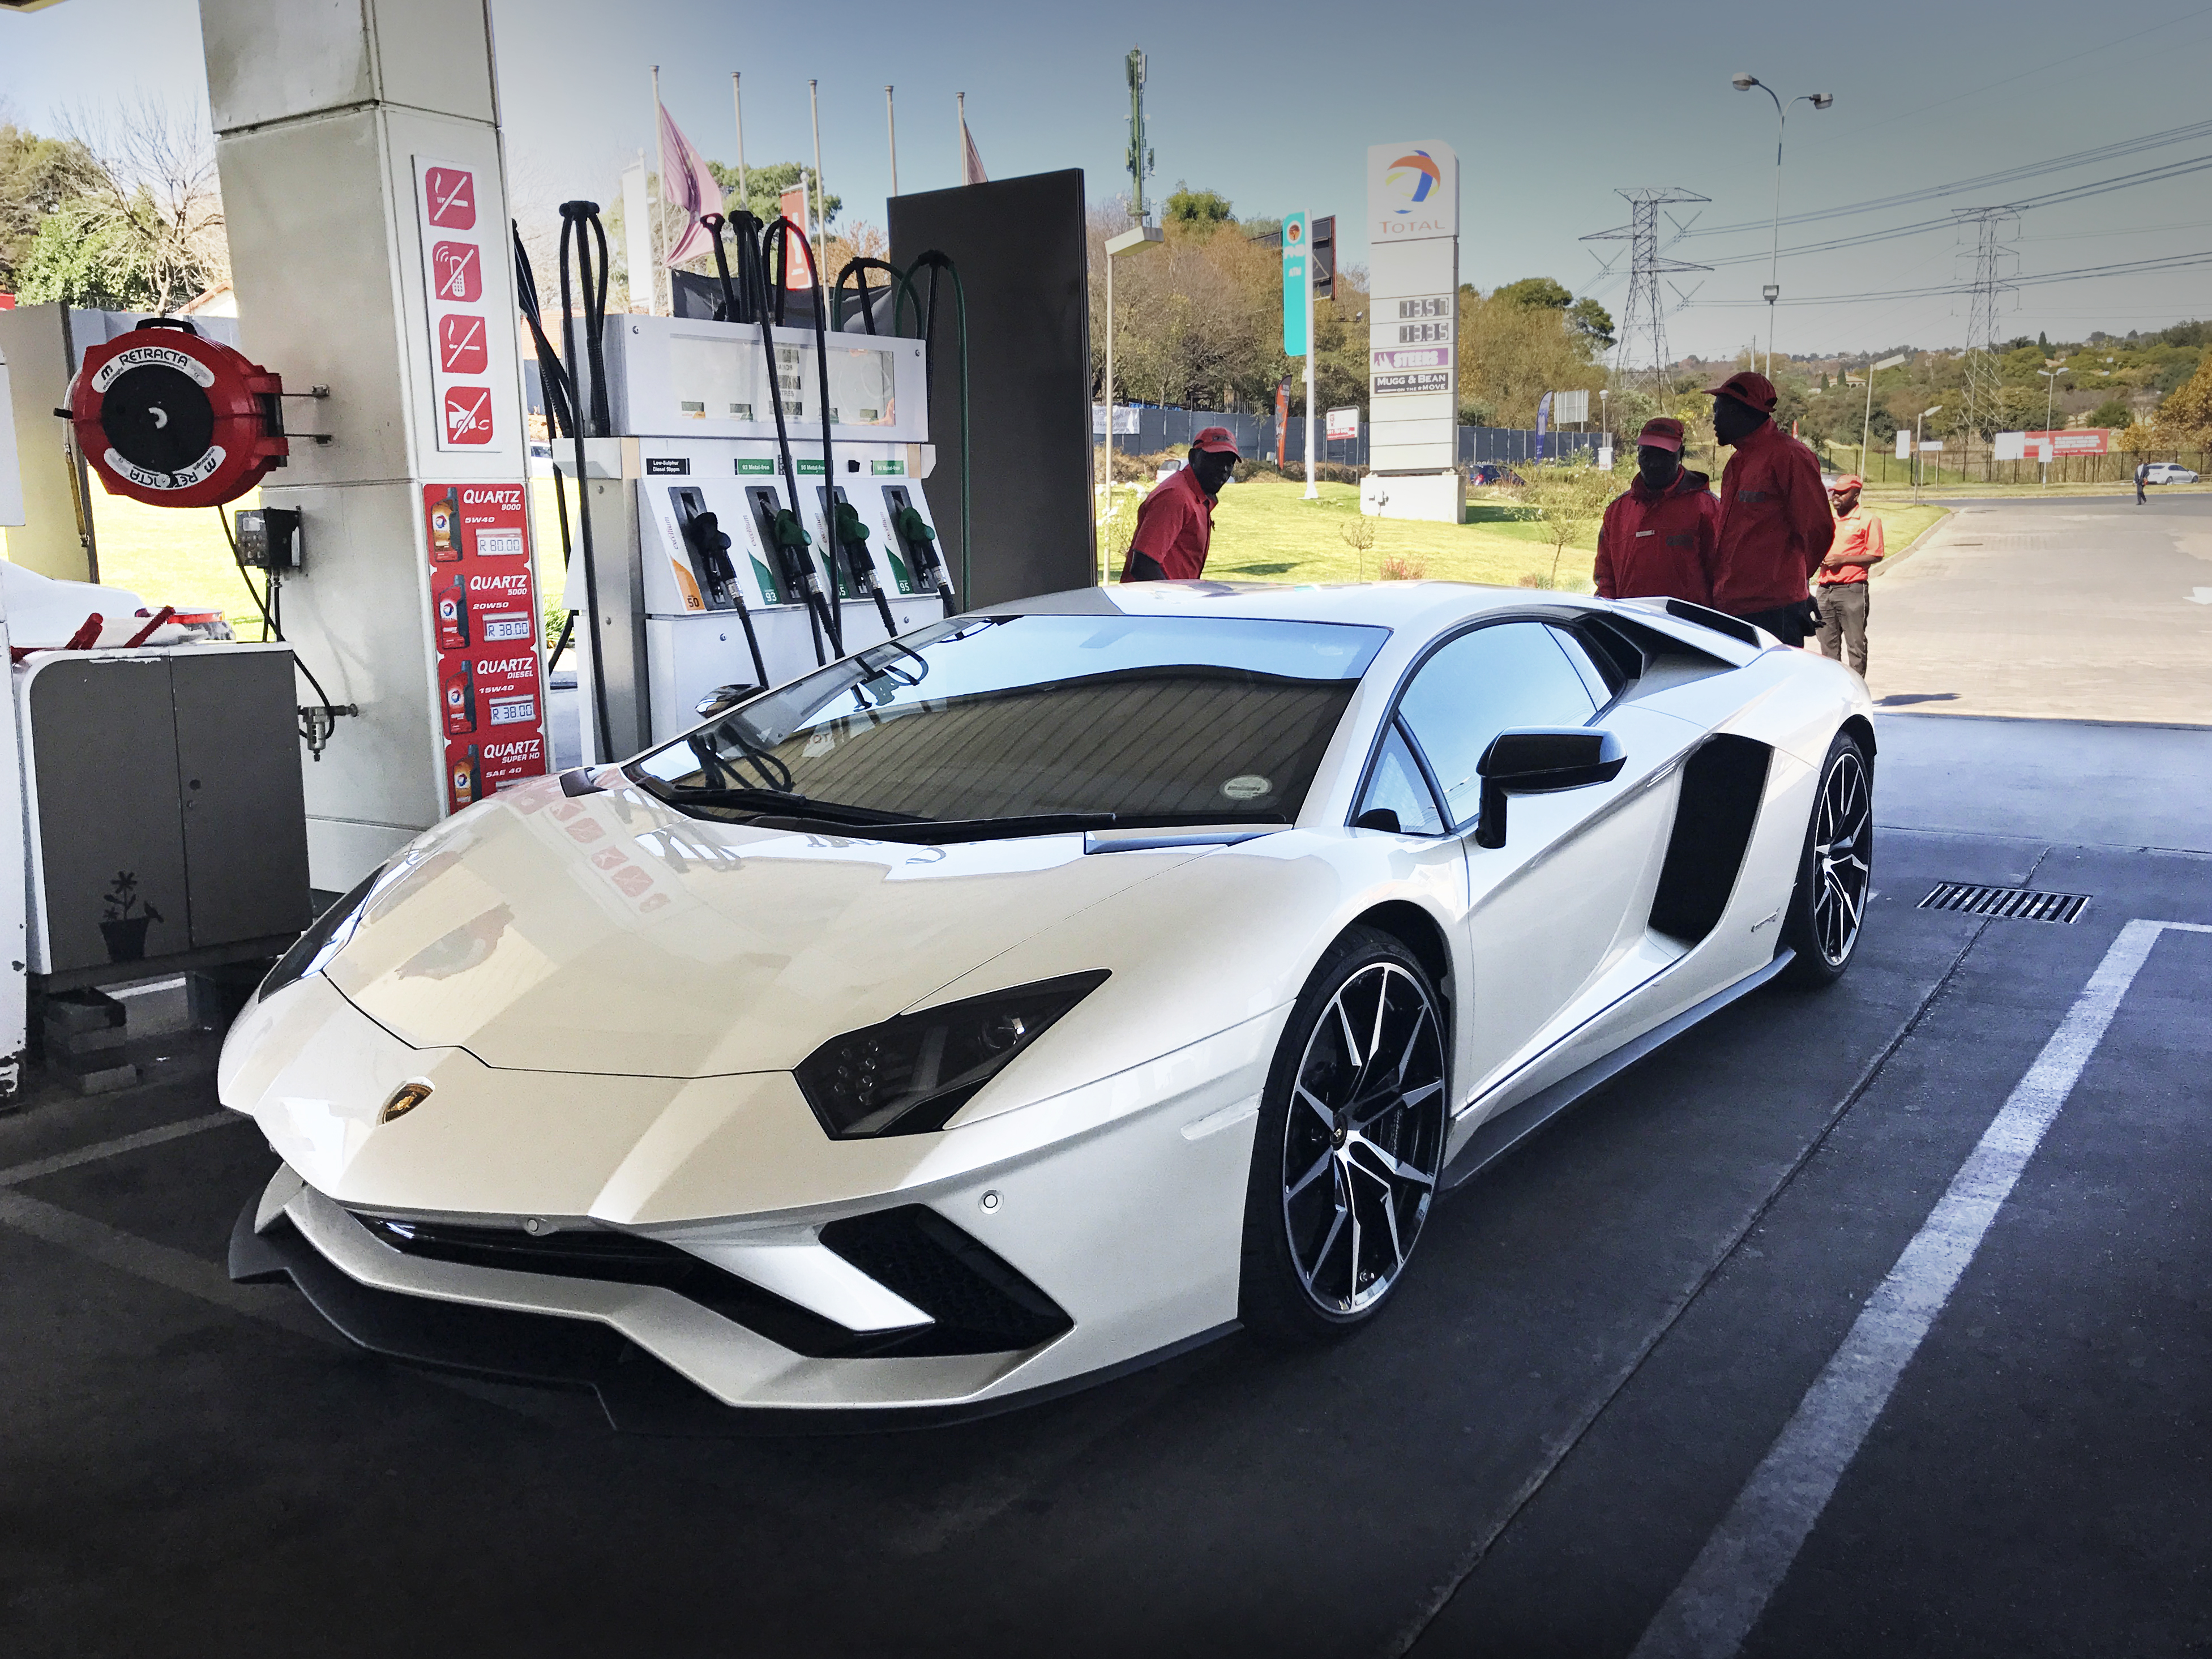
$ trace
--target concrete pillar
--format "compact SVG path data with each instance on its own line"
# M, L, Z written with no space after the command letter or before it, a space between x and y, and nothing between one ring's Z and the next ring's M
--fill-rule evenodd
M244 352L283 376L288 391L327 385L327 401L287 403L292 461L263 485L264 503L301 511L304 569L283 585L283 623L301 660L320 677L333 703L359 705L360 716L339 720L321 761L303 764L312 880L318 889L341 890L453 807L425 501L431 488L526 487L526 447L515 338L514 280L488 7L465 0L201 0L203 37ZM472 227L437 230L422 202L427 168L450 180L465 174L473 194ZM450 305L432 298L424 274L473 242L475 270ZM489 426L453 443L444 413L454 392L489 392L480 408ZM472 315L485 324L464 366L440 342L441 323ZM496 735L544 750L542 664L530 674L538 724ZM535 626L514 647L540 654ZM295 434L328 432L325 447Z

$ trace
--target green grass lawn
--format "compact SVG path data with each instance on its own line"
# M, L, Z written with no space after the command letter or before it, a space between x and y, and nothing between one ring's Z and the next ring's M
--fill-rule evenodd
M1217 579L1304 583L1382 580L1386 561L1398 562L1389 574L1511 586L1551 574L1553 550L1540 523L1527 520L1510 501L1486 489L1470 494L1470 523L1460 526L1370 520L1376 544L1363 555L1346 544L1340 531L1361 520L1355 486L1322 483L1318 502L1305 501L1300 480L1258 478L1227 486L1217 510L1207 574ZM165 509L100 493L94 496L94 516L102 580L137 592L150 604L219 605L244 638L259 638L260 623L212 511ZM549 612L559 609L563 568L550 478L532 480L533 537L542 597ZM1870 503L1883 519L1888 548L1899 550L1949 511L1942 506L1884 503ZM1558 586L1567 592L1589 592L1595 543L1568 547L1558 565ZM1126 488L1121 513L1132 513L1138 489ZM258 492L232 505L231 511L258 505Z

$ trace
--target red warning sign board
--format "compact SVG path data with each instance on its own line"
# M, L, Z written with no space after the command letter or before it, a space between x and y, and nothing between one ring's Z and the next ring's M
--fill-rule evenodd
M475 190L472 173L465 169L433 166L426 171L424 186L430 223L441 228L466 231L473 228L476 222Z
M429 484L423 488L447 806L456 811L517 781L546 774L550 763L544 726L538 603L529 553L525 489L519 484Z
M465 386L448 388L444 394L441 409L444 437L448 447L488 445L495 434L489 387Z
M441 373L477 376L485 373L488 362L487 320L480 314L455 313L439 318L439 343Z
M477 246L472 243L441 240L433 246L431 264L434 296L441 301L474 303L483 297L483 272Z

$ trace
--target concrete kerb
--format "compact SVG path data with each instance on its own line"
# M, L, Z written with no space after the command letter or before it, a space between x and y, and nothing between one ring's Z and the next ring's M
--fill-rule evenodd
M1887 556L1881 563L1873 567L1869 572L1869 580L1879 578L1916 552L1925 547L1955 522L1960 514L1958 508L1944 508L1942 516L1929 525L1904 548Z

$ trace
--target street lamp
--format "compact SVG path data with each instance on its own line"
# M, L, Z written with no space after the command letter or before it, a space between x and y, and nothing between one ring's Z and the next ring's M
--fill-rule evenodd
M1905 354L1899 354L1871 364L1868 371L1866 404L1863 422L1862 455L1859 473L1863 479L1866 470L1868 457L1868 441L1869 433L1872 385L1875 375L1880 372L1905 363L1907 360Z
M1115 374L1114 360L1114 256L1134 248L1162 242L1164 232L1158 227L1141 222L1131 229L1107 240L1104 245L1106 258L1105 340L1105 489L1110 513L1114 501L1111 459L1114 448Z
M2035 371L2039 377L2046 378L2046 420L2041 484L2046 489L2049 482L2048 458L2051 452L2052 441L2049 435L2052 427L2056 380L2075 372L2069 368Z
M1767 90L1778 111L1777 169L1769 283L1763 288L1763 296L1770 309L1770 337L1767 355L1767 376L1771 380L1776 302L1778 299L1778 219L1784 136L1786 131L1787 108L1799 101L1808 102L1816 110L1825 110L1833 106L1833 94L1824 93L1801 95L1784 103L1772 89L1748 73L1739 73L1732 77L1731 84L1739 91Z
M1920 459L1923 424L1928 418L1941 411L1943 406L1936 405L1924 410L1916 418L1914 462L1914 484L1916 505L1919 504L1923 464Z

